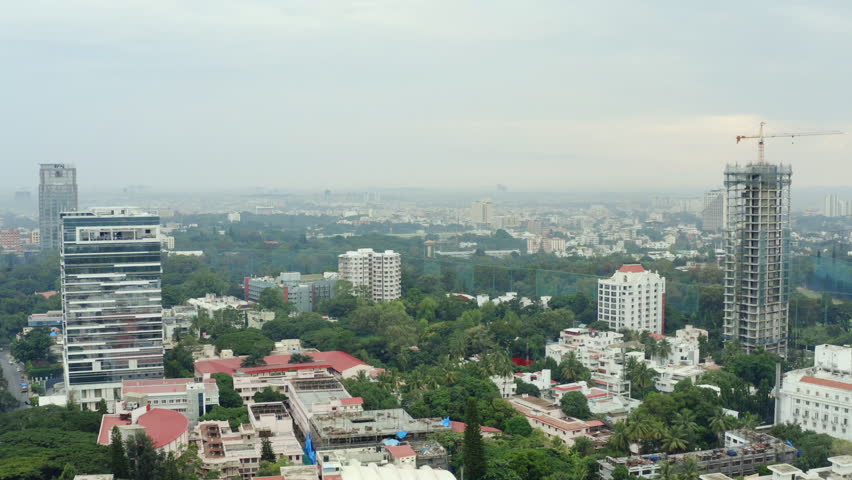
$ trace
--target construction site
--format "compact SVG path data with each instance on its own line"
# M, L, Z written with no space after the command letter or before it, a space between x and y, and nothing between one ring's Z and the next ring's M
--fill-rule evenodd
M363 446L379 446L386 439L396 439L412 442L426 440L427 436L437 432L451 431L451 427L441 424L441 419L413 419L403 408L366 411L355 413L333 413L313 415L310 419L310 432L316 449L347 448Z
M610 480L617 466L625 466L630 474L646 478L655 478L661 465L666 462L677 463L693 458L697 463L699 470L708 472L721 473L733 478L754 473L763 465L794 462L797 457L797 449L781 440L766 434L745 430L732 430L725 433L725 446L721 448L677 454L656 453L623 457L608 457L597 462L601 465L600 475L603 480Z

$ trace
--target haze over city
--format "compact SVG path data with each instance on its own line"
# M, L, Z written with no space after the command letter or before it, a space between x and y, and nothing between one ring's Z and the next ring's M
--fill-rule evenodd
M0 189L34 188L34 164L66 161L78 166L81 186L92 189L135 184L165 189L278 188L286 190L363 188L380 186L473 189L508 183L517 190L609 190L704 189L720 184L724 164L755 160L755 143L735 144L734 136L755 134L760 121L768 122L768 131L852 130L851 62L844 46L852 44L852 7L846 2L654 2L646 6L636 2L384 1L351 2L345 7L325 2L109 2L22 2L4 5L0 21L0 56L4 63L1 125L4 165ZM849 135L768 141L767 159L793 165L795 187L845 186L852 177Z

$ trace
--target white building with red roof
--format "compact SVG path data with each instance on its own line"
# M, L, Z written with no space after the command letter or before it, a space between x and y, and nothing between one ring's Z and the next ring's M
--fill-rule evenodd
M586 421L571 417L567 417L562 411L560 407L546 400L526 395L520 395L509 399L510 404L521 414L525 416L532 427L540 430L548 437L561 439L568 447L573 445L575 440L580 437L585 437L602 444L608 438L604 423L595 419Z
M149 405L139 406L139 407L127 410L120 408L118 413L103 415L97 441L101 445L110 445L112 428L117 426L124 440L139 432L144 433L151 438L155 449L167 452L180 452L188 445L188 435L189 421L184 415L175 411L161 408L153 408Z
M624 265L609 279L602 279L598 281L598 321L608 323L610 330L617 331L625 328L634 331L647 331L653 333L663 333L665 324L665 303L666 281L659 273L648 271L638 264Z
M186 416L189 420L191 428L197 423L199 417L203 415L214 406L219 405L219 391L215 379L209 378L199 382L191 378L132 380L122 382L121 398L126 403L143 405L148 404L155 408L161 408L176 411Z
M264 357L265 365L254 367L240 367L244 358L230 358L195 361L195 375L197 379L209 378L214 373L227 373L232 376L239 373L249 376L280 376L300 370L322 369L330 371L344 379L356 377L362 371L369 375L375 368L351 355L341 351L330 351L326 352L315 352L307 354L314 361L299 363L290 363L291 355L269 355Z
M775 423L796 423L804 429L826 434L836 438L852 441L852 416L850 412L852 408L852 346L819 345L815 347L814 367L795 370L783 374L781 386L776 388Z

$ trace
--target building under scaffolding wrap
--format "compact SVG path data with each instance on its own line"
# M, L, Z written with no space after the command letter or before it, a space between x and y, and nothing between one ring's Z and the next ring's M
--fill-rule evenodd
M724 335L726 341L739 340L747 353L761 347L785 357L787 347L790 255L790 190L792 170L790 166L757 163L744 166L730 165L725 170L727 213L725 232L725 248Z

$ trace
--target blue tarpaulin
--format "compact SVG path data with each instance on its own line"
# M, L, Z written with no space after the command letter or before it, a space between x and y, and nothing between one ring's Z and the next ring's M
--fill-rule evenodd
M403 439L407 436L408 432L406 431L399 431L396 435L398 439Z
M394 439L387 439L383 441L384 446L385 445L392 446L397 446L401 443L398 440Z
M449 427L450 425L450 417L446 417L439 423L443 426Z

